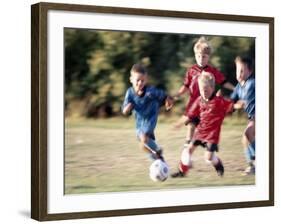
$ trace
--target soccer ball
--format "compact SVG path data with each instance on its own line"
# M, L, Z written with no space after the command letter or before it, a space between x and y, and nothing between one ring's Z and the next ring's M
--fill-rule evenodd
M161 182L165 181L168 177L169 173L169 168L167 164L163 161L160 159L156 159L151 165L149 169L149 175L152 181L153 180L155 182L161 181Z

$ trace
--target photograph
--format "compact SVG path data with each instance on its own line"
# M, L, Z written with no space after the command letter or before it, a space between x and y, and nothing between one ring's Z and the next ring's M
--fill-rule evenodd
M65 71L64 76L65 104L65 194L97 193L104 192L137 191L241 185L255 185L255 76L254 72L255 52L255 38L249 37L209 36L178 34L108 31L64 28L64 45ZM205 97L204 92L206 87L211 89Z
M249 16L112 7L48 3L38 3L31 6L31 136L31 217L40 221L152 214L266 206L274 206L274 49L274 17Z

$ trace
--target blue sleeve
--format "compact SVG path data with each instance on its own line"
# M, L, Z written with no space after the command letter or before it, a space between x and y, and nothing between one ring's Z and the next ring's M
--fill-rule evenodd
M238 91L239 88L238 83L235 88L230 96L230 97L232 101L237 102L239 100L239 96Z
M129 88L126 92L125 96L121 109L124 110L122 109L130 103L133 103L131 99L131 92Z
M165 103L165 99L167 98L167 95L164 90L155 88L154 95L154 96L160 104L161 105Z
M255 98L255 81L253 80L252 79L250 83L247 87L247 89L246 93L245 98L248 102L252 102Z

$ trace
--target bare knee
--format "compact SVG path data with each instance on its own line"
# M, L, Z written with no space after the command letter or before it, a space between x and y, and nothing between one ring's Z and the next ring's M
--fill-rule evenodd
M187 125L187 129L192 132L193 130L194 132L195 126L192 122L191 122Z
M211 164L212 163L213 153L208 151L206 151L204 157L205 160L207 164Z
M139 136L140 143L143 144L147 143L148 141L148 137L145 135L143 134Z
M189 123L187 126L187 131L186 138L187 140L191 140L193 136L195 128L195 125L193 123Z

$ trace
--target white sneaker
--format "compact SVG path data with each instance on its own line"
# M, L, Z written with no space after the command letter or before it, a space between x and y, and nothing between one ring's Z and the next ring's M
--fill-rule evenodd
M255 175L255 166L251 165L252 166L249 166L245 169L243 174L246 176L247 175Z

